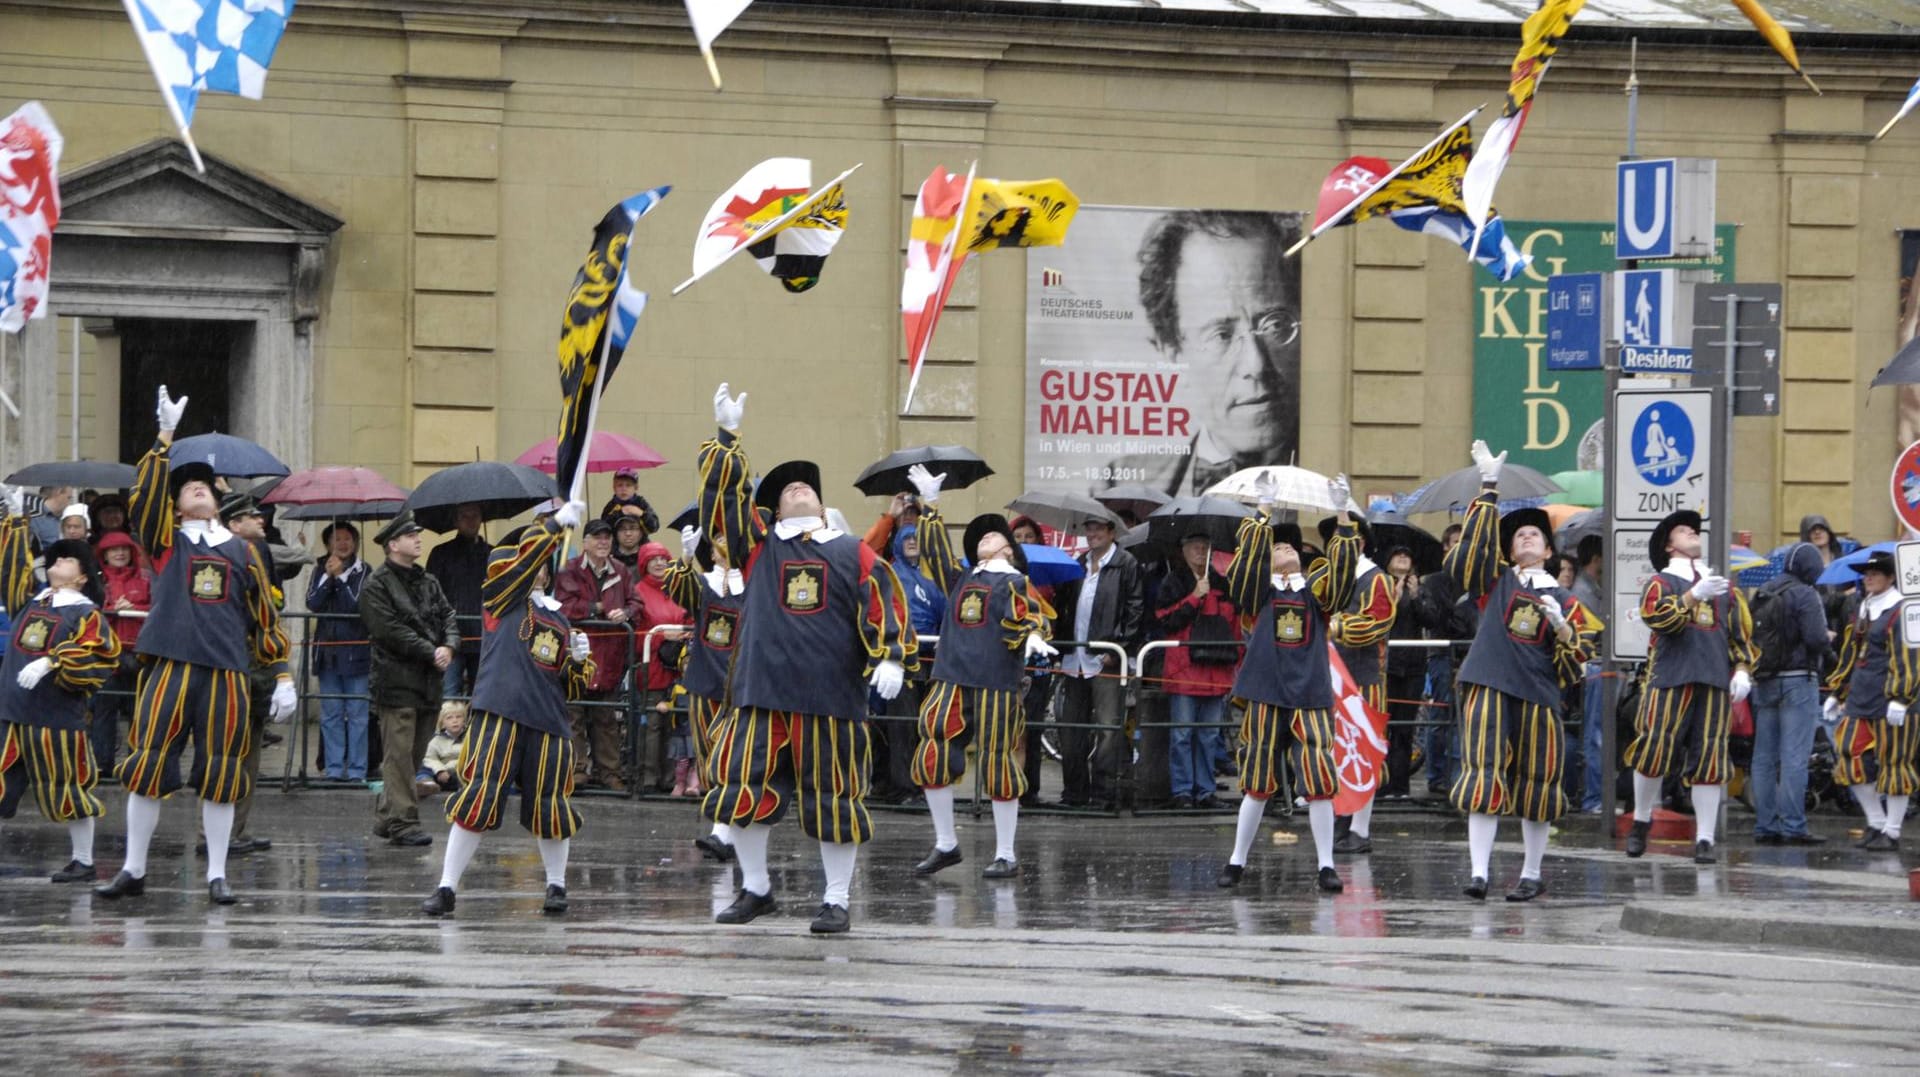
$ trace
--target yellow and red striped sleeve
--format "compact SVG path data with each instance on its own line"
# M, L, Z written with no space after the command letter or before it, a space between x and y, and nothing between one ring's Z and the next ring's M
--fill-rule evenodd
M1499 548L1499 516L1496 494L1486 490L1471 503L1465 517L1460 541L1444 558L1444 569L1464 593L1477 601L1482 600L1492 591L1499 574L1506 564L1504 551Z
M1692 615L1683 602L1686 592L1678 589L1664 576L1656 574L1649 581L1643 592L1640 608L1642 619L1651 632L1661 635L1675 635L1686 630Z
M489 560L483 581L482 600L483 610L496 620L505 617L527 600L541 566L549 563L562 538L560 530L549 517L524 529L511 559Z
M139 461L136 470L136 482L130 494L128 505L128 515L134 534L149 555L157 561L172 547L176 525L173 502L168 489L170 462L170 445L157 441Z
M1244 628L1251 628L1266 601L1271 585L1271 563L1273 536L1268 514L1257 514L1242 520L1238 527L1235 551L1226 573L1228 597L1239 613Z
M0 524L0 601L4 601L6 609L17 612L24 609L34 592L35 583L30 545L30 530L26 517L8 515Z
M865 672L869 676L884 661L896 661L909 670L918 669L918 648L903 590L890 564L875 555L862 543L860 548L865 574L862 584L865 591L859 628L868 652L868 661Z
M98 608L86 613L77 623L73 632L53 645L48 655L53 662L55 682L67 691L84 695L97 690L116 671L122 650L122 645Z
M1010 651L1024 648L1026 637L1037 633L1043 640L1051 637L1050 626L1054 613L1049 604L1034 591L1030 582L1024 575L1013 579L1011 590L1010 616L1002 621L1003 642Z
M700 479L699 510L700 527L714 548L716 562L743 569L766 534L769 526L754 506L750 463L736 433L721 429L714 438L702 444L697 455L697 468Z
M1376 645L1389 637L1396 617L1396 602L1387 573L1375 573L1368 584L1359 609L1341 617L1337 630L1331 633L1335 643L1352 648ZM1337 536L1330 546L1337 546L1340 540ZM1330 552L1328 560L1334 560Z
M249 582L246 598L253 629L249 639L253 664L265 668L276 677L288 674L287 663L292 647L280 619L278 588L272 581L264 560L255 543L245 543L247 551L247 573Z

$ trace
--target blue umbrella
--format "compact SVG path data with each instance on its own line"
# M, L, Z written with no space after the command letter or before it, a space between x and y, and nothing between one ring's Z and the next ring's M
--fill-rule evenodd
M1861 566L1875 553L1892 554L1898 546L1898 542L1888 541L1859 549L1831 562L1816 581L1820 585L1850 586L1858 580Z
M210 466L216 475L230 477L287 476L291 470L270 452L254 442L229 434L209 433L179 439L173 442L169 453L170 467L176 467L192 461Z
M1026 558L1028 567L1027 576L1034 584L1042 586L1053 586L1085 577L1085 568L1079 561L1065 551L1052 546L1036 544L1022 544L1021 548Z
M1734 574L1734 579L1737 585L1744 588L1757 588L1776 578L1785 571L1786 559L1794 544L1790 543L1776 548L1769 553L1765 564L1741 570Z

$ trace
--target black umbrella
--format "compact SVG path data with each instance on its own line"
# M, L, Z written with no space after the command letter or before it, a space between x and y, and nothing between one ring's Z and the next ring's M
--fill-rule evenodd
M965 447L953 445L915 447L899 450L867 467L854 482L855 487L870 496L889 496L895 494L916 492L906 473L914 465L919 464L936 474L945 474L942 490L962 489L994 473L992 468L978 455Z
M1135 520L1143 520L1170 500L1170 496L1163 490L1141 483L1124 483L1109 488L1093 495L1094 499L1118 513L1131 515Z
M1009 503L1006 507L1013 512L1027 515L1055 529L1076 532L1089 520L1102 520L1117 528L1122 527L1122 522L1114 512L1098 501L1087 496L1058 491L1028 491Z
M1210 496L1189 496L1173 499L1149 515L1147 521L1150 531L1149 542L1152 546L1169 550L1178 548L1188 535L1203 530L1215 548L1231 550L1236 546L1238 529L1241 521L1253 515L1252 510L1234 500Z
M1408 516L1430 512L1463 511L1481 493L1482 481L1477 467L1470 466L1445 475L1422 488L1410 502L1398 507L1400 512ZM1505 463L1500 475L1498 495L1502 501L1539 497L1561 492L1563 488L1541 473L1524 465Z
M1573 553L1582 539L1589 536L1605 537L1606 521L1604 511L1600 509L1591 509L1568 518L1555 533L1555 548L1564 553Z
M1870 388L1886 385L1920 384L1920 336L1903 346L1896 354L1875 376L1870 383Z
M122 489L131 487L137 479L135 466L115 462L84 460L70 461L54 461L30 465L6 477L6 484L31 487L68 486L102 489Z
M1412 556L1415 572L1423 575L1440 570L1442 558L1440 541L1429 532L1412 524L1401 514L1388 510L1371 513L1366 519L1374 535L1375 556L1384 556L1385 551L1397 547L1405 546Z
M180 439L172 443L169 454L170 467L177 468L189 462L206 463L218 477L286 476L291 470L269 451L255 442L231 434L209 433Z
M1116 539L1116 546L1134 553L1136 557L1143 556L1148 552L1161 553L1166 552L1151 545L1150 524L1141 523L1127 530Z
M667 529L678 531L690 526L697 526L699 517L699 505L697 500L688 504L666 524Z
M440 532L455 530L457 509L462 505L472 503L479 505L485 520L509 519L560 495L550 475L523 465L491 461L477 461L443 469L422 481L405 503L423 528Z

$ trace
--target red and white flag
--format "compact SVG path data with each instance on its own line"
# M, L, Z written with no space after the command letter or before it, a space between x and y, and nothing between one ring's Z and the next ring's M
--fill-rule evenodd
M1339 788L1333 800L1336 814L1351 815L1364 807L1373 796L1381 778L1387 746L1386 729L1388 716L1368 703L1334 646L1330 642L1328 650L1334 688L1335 758Z
M909 367L909 386L902 412L909 409L936 325L967 254L964 250L956 251L962 222L974 176L974 167L963 177L936 166L918 192L910 229L901 299L904 337Z
M0 332L18 332L29 319L44 317L50 281L51 238L61 214L57 170L64 140L41 103L27 102L0 124Z

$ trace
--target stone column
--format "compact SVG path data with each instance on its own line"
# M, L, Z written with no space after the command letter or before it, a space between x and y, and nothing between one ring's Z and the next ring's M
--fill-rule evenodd
M895 73L895 90L886 102L892 110L897 155L896 176L900 196L897 243L902 269L918 188L937 164L959 174L983 155L988 115L995 102L985 97L986 68L1003 54L1001 45L894 38L887 42ZM956 282L932 342L911 409L897 414L893 443L903 445L928 443L978 445L981 388L978 365L981 351L979 259L968 263ZM942 499L943 514L950 524L962 525L977 511L972 491L957 491ZM897 410L905 397L909 376L904 336L896 336L897 374L890 411ZM1003 469L1017 459L1017 452L994 454Z
M1829 91L1824 97L1793 93L1786 98L1784 129L1777 134L1786 218L1784 238L1785 308L1781 437L1773 440L1762 424L1736 426L1736 459L1764 459L1769 450L1777 452L1778 500L1773 503L1780 537L1793 537L1803 514L1825 514L1838 532L1884 530L1884 471L1892 459L1855 458L1862 437L1854 432L1861 398L1856 343L1857 286L1861 192L1867 137L1862 97ZM1856 508L1878 502L1883 511L1857 520ZM1740 486L1749 486L1754 477L1736 473ZM1884 444L1887 438L1866 438L1867 443ZM1756 501L1767 491L1748 491Z
M403 17L408 43L407 71L397 77L406 103L413 198L409 257L411 267L408 402L409 462L413 482L441 466L496 456L497 330L500 140L508 80L503 77L502 46L524 23L517 19L409 14Z

